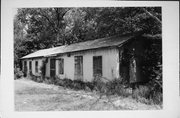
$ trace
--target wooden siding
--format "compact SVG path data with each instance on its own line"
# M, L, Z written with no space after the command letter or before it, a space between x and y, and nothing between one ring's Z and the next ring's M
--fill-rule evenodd
M62 55L57 57L59 60L59 58L63 58L64 60L64 74L59 74L58 72L59 68L58 63L58 59L57 61L56 70L56 74L61 78L69 78L73 80L76 78L75 75L75 56L81 56L83 57L82 62L83 62L82 66L83 70L82 73L83 77L83 81L92 81L94 77L93 74L93 57L96 56L102 56L102 71L103 77L110 79L117 78L119 77L119 50L115 48L107 48L105 49L101 49L95 50L83 51L69 54L71 55L69 56L66 55L68 54L64 54Z

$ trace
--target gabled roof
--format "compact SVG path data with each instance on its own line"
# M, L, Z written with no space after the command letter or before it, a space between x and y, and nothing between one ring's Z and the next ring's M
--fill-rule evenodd
M61 54L71 52L81 51L83 50L96 49L105 47L109 47L118 46L122 44L128 40L134 37L134 35L123 35L119 36L114 36L106 38L104 38L93 40L86 41L84 42L76 43L69 45L65 45L57 47L47 49L43 49L27 55L21 58L22 59L30 58L41 57L51 56L57 54Z

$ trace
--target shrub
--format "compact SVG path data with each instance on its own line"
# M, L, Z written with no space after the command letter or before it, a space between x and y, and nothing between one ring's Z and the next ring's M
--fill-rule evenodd
M150 99L152 100L154 104L162 104L163 99L163 95L162 92L156 92L152 98Z
M72 87L76 90L81 90L81 89L85 90L85 85L86 85L83 81L79 80L74 80L72 84Z
M125 89L125 85L123 84L121 79L120 78L116 78L118 79L115 79L107 83L106 84L106 85L108 89L108 94L112 95L116 94L117 95L124 96L128 96L130 93Z
M106 78L99 77L95 77L92 83L93 83L94 87L94 91L95 90L101 93L106 93L107 90L106 83L104 80Z
M40 82L39 83L43 82L42 76L36 76L36 82Z
M162 104L163 99L162 86L162 82L161 78L162 80L161 76L159 80L158 79L154 79L149 82L148 85L149 86L151 87L150 94L149 98L154 102L152 103L158 104Z
M95 84L92 82L86 82L85 85L85 90L87 90L90 91L88 90L93 91L95 87Z
M65 78L63 80L62 78L62 83L61 83L63 87L70 88L72 88L72 85L73 81L71 79Z
M139 98L143 98L148 99L150 94L150 88L149 88L146 86L139 86L139 87L134 89L133 92L132 97L138 100Z
M51 77L45 77L43 81L44 83L49 84L54 84L54 79Z
M24 75L22 71L21 72L19 68L15 68L14 71L14 78L15 80L18 79L22 78Z
M162 104L162 92L154 90L152 86L149 86L149 82L148 84L139 86L139 87L134 90L133 91L132 97L138 101L148 104Z
M121 78L117 78L111 81L106 78L98 77L97 79L96 77L92 83L92 86L91 87L95 90L101 93L102 94L109 95L113 95L117 94L115 95L128 96L130 94L125 88L124 83L123 83Z
M64 85L64 83L63 79L59 79L61 78L57 79L56 78L55 85L62 86Z

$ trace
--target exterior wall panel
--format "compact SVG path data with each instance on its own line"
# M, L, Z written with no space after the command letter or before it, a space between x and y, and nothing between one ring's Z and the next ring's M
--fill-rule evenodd
M71 56L69 57L65 54L61 56L57 57L60 58L64 58L64 74L62 75L61 76L58 72L59 68L58 61L56 63L56 74L61 78L68 78L74 80L74 56L83 56L83 80L86 81L92 81L94 77L93 76L93 56L102 56L102 76L108 79L118 78L119 76L119 56L118 49L112 48L110 49L101 49L90 51L83 51L79 52L71 53Z
M32 68L32 74L35 75L39 75L40 73L40 69L42 65L42 59L28 59L21 61L23 62L23 66L22 66L24 69L24 61L28 62L26 63L27 65L27 74L31 73L30 72L29 67L29 63L31 60ZM38 61L38 73L35 72L35 62Z
M75 65L74 58L76 56L83 56L83 81L92 81L94 77L93 76L93 56L102 56L102 77L109 79L118 78L119 76L119 53L118 49L114 48L104 48L106 49L101 49L85 51L75 52L70 53L70 55L64 54L60 56L57 57L56 64L56 75L62 79L64 78L68 78L74 80ZM35 58L36 59L31 59L32 63L32 73L35 75L39 75L40 71L40 67L42 66L42 58L37 59ZM64 60L64 74L59 74L59 62L58 58L63 58ZM48 62L46 64L46 76L49 77L50 77L50 58L48 58ZM38 61L38 73L35 72L35 61ZM29 72L29 64L30 58L28 62L26 59L27 63L28 71Z

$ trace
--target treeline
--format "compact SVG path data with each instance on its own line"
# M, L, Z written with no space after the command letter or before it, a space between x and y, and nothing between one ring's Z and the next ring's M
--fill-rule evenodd
M89 40L94 40L98 38L106 37L119 34L129 33L142 30L149 34L155 35L161 33L161 7L149 7L145 8L141 7L99 7L97 8L83 7L81 8L21 8L17 9L17 13L14 19L14 49L15 65L18 66L19 62L19 58L37 50L42 49L53 47L59 45L69 44Z

